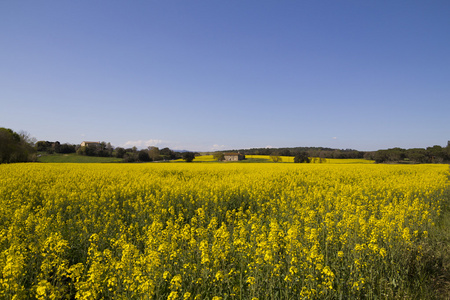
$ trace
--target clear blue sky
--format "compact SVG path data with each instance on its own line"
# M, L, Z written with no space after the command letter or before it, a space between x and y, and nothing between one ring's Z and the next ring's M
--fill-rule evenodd
M201 151L273 146L278 147L313 146L374 150L395 147L407 148L446 145L450 137L450 1L293 1L215 1L211 0L155 1L0 1L0 126L25 131L39 140L79 143L84 140L110 142L115 146L154 146Z

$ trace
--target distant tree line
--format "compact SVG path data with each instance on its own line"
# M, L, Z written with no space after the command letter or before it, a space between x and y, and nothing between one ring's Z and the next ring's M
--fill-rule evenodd
M282 162L282 156L294 156L294 163L309 163L313 161L315 163L321 163L325 162L325 158L310 158L308 152L306 151L297 151L299 150L290 152L290 155L273 155L275 154L270 155L270 159L274 162Z
M182 153L177 152L167 148L160 149L152 146L145 149L139 150L135 147L130 148L114 147L108 142L101 142L97 144L89 144L85 146L65 143L45 141L38 141L36 144L36 150L39 152L45 152L49 154L58 153L64 154L75 153L79 155L102 157L114 157L123 159L124 162L146 162L157 161L172 160L182 158Z
M22 162L35 161L36 157L36 153L34 146L34 141L26 132L16 133L11 129L0 127L0 163L11 163Z
M373 152L369 152L365 153L364 158L366 159L375 160L376 163L443 163L450 162L450 143L447 147L443 147L436 145L432 147L422 148L414 148L408 149L396 148L392 148L384 150L378 150Z
M253 148L249 149L229 150L224 152L237 152L241 153L245 155L258 155L281 156L295 156L299 153L304 153L306 152L309 157L328 158L364 158L365 152L360 151L352 149L338 149L318 147L294 147L290 148Z
M294 156L294 163L310 163L310 159L307 151L297 151Z
M77 146L76 149L77 147L76 153L80 155L92 156L103 157L113 157L114 155L114 149L112 145L109 142L107 143L103 141L98 144L99 145L93 144L89 144L85 146Z
M18 133L8 128L0 128L0 163L8 163L36 161L37 153L45 152L49 154L58 153L65 154L76 153L80 155L122 158L124 162L144 162L171 160L183 158L186 162L192 161L198 153L188 152L177 152L167 148L150 147L140 150L135 147L131 148L113 147L110 143L102 142L96 145L91 144L84 146L66 143L62 144L58 141L53 142L47 141L36 141L25 132ZM353 159L362 158L374 161L378 163L450 163L450 141L445 148L438 145L426 148L415 148L409 149L395 148L366 152L350 149L338 149L318 147L267 148L257 148L233 150L229 150L225 152L238 152L245 155L269 155L273 161L280 161L279 156L294 156L294 162L303 163L309 163L312 157L313 162L324 162L326 158L343 158ZM214 159L223 159L223 152L213 152Z
M36 143L36 151L41 152L45 152L49 154L58 153L67 154L71 153L75 153L77 148L76 145L66 143L62 144L58 141L54 142L46 141L39 141L37 142Z
M138 150L136 147L131 148L127 148L127 149L119 147L115 149L115 156L118 158L123 158L125 162L143 162L160 161L164 161L177 159L181 158L181 153L174 151L167 147L160 149L154 146L152 146L145 149Z
M259 148L232 150L227 150L227 152L238 152L247 155L269 155L273 161L280 161L280 156L294 156L294 162L308 162L312 156L313 162L324 162L324 159L328 158L351 159L362 159L373 160L377 163L443 163L450 162L450 141L446 148L438 145L426 148L413 148L409 149L395 148L373 151L360 151L352 149L337 149L317 147L272 148ZM213 153L216 157L219 152Z

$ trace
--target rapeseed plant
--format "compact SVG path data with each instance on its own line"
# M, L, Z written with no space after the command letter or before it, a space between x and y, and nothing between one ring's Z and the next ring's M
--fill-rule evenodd
M421 284L419 275L411 283L412 273L425 269L422 245L427 243L429 234L439 217L449 187L448 166L432 165L283 164L202 164L32 164L0 165L0 299L219 299L358 298L394 298L411 294L411 287Z

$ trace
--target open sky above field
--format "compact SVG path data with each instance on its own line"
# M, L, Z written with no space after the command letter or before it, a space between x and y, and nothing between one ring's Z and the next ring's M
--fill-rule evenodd
M25 131L39 140L79 143L84 140L110 142L115 146L153 146L203 151L237 148L315 146L372 150L395 147L412 148L446 144L450 137L450 1L444 1L184 1L0 1L0 126Z

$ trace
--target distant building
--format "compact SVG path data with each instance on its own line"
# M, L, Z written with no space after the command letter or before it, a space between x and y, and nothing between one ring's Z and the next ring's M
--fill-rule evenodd
M224 153L224 161L239 161L245 159L245 155L238 153Z
M82 147L89 146L100 146L100 142L93 142L83 141L81 144Z

